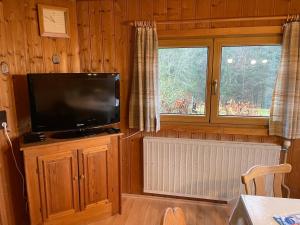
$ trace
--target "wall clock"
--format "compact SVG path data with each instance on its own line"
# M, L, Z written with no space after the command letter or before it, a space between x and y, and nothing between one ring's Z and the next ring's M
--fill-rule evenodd
M43 5L39 4L38 7L39 24L40 30L40 35L43 36L50 37L54 37L69 38L69 31L70 27L69 20L69 9L67 8L53 6Z

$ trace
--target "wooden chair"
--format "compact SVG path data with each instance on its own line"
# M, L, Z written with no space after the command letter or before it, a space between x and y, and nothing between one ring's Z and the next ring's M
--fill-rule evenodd
M177 207L173 208L175 209L169 208L167 208L164 214L161 225L187 225L186 222L183 210L181 208Z
M291 172L292 168L293 167L289 164L279 164L281 165L271 166L255 166L249 169L247 173L243 175L242 176L242 182L245 186L246 194L251 194L250 187L250 182L254 180L255 194L255 195L266 196L265 183L265 176L270 175L274 174L273 187L274 198L275 197L282 197L282 188L286 189L288 198L290 192L288 187L283 183L284 179L284 174L289 173Z

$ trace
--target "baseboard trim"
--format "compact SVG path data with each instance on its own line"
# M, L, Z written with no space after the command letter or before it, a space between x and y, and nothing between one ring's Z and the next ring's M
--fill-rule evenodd
M208 199L202 198L194 198L179 196L175 196L156 194L144 193L140 194L122 193L122 197L141 198L149 198L154 200L157 199L157 200L166 199L180 201L188 202L193 203L210 203L221 204L225 205L229 204L232 200L227 200L229 201L223 200Z

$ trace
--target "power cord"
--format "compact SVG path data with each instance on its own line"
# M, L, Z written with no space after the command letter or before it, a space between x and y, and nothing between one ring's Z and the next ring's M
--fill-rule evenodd
M12 154L15 165L18 172L22 180L22 189L23 189L22 191L23 197L26 203L26 210L27 208L27 200L25 190L25 179L18 164L14 153L13 146L12 142L8 134L8 126L6 122L4 122L3 121L2 126L4 129L4 133L7 140L9 144Z

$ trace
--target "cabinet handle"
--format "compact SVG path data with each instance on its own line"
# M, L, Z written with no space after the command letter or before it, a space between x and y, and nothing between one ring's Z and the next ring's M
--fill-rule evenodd
M73 178L74 181L78 180L78 178L79 177L75 176Z
M84 174L81 174L80 179L84 179L85 178Z

